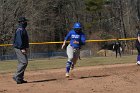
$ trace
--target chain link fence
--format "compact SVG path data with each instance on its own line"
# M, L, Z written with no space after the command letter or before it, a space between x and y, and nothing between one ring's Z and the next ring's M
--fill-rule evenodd
M45 45L34 45L30 47L28 51L28 55L29 59L46 58L50 59L51 58L65 58L67 57L66 50L66 49L61 50L61 45L59 45L59 48L55 49L56 45L52 44L48 45L47 44ZM115 51L113 51L112 46L112 45L114 41L110 41L108 42L99 42L87 43L86 46L82 47L80 54L81 57L86 57L97 56L101 57L99 56L115 56ZM14 60L16 59L16 55L14 51L14 48L11 46L2 46L4 47L0 47L0 60ZM135 40L129 40L128 42L127 40L125 44L124 41L121 41L122 46L123 50L122 51L122 55L136 55L137 53L137 51L135 47ZM37 51L32 51L35 49ZM38 50L40 49L42 48L42 50ZM44 49L47 48L49 49Z

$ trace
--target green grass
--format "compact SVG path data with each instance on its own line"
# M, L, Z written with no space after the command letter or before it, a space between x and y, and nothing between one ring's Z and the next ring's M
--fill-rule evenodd
M77 64L75 65L79 67L82 66L91 66L102 65L117 64L132 63L136 62L136 55L131 55L129 56L123 56L122 58L118 57L119 58L111 57L94 57L82 58L82 60L78 60ZM27 69L28 70L38 70L49 69L64 68L66 63L67 59L49 59L51 60L47 59L31 59L30 61L29 59L29 63ZM9 61L0 61L0 73L7 73L16 71L17 65L17 60L9 60L11 61L7 60Z

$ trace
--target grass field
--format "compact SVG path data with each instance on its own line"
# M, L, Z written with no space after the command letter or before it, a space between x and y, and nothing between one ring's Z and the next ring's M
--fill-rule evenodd
M128 56L124 56L120 58L119 56L118 58L112 57L94 57L82 58L82 60L78 60L77 64L75 65L79 67L82 66L90 66L101 65L116 64L132 63L135 63L136 61L136 55L130 55ZM51 69L64 68L66 63L67 59L58 59L54 58L56 59L29 59L29 64L27 68L27 70L38 70ZM17 65L17 60L8 60L6 61L0 61L0 73L7 73L16 71Z

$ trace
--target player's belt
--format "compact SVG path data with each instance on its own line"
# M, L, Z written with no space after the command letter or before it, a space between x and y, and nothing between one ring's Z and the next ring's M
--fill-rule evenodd
M81 48L78 48L80 47L76 48L71 45L70 46L74 49L77 50Z

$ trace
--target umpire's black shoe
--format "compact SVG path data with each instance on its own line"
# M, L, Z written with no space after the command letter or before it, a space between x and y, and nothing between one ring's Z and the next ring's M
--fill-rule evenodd
M27 81L23 80L20 81L23 83L27 83Z
M27 83L27 81L23 80L18 80L14 77L13 76L13 80L16 81L17 84Z
M22 84L22 82L21 81L17 81L16 80L17 84Z
M13 76L13 80L16 81L17 84L22 84L22 82L18 80L14 77Z

